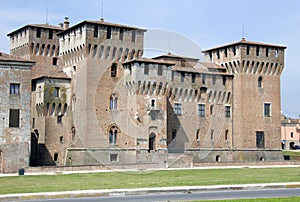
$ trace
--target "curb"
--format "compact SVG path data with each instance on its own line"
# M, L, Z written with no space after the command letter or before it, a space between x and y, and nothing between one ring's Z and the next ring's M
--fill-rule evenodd
M140 195L154 194L171 193L190 193L194 192L215 191L233 190L266 189L289 188L300 188L300 182L295 182L291 183L278 183L256 184L250 184L228 185L224 185L202 186L188 186L166 187L144 188L122 189L112 189L90 190L71 191L55 192L50 192L30 193L14 194L10 194L0 195L0 201L18 201L22 200L45 199L70 198L93 197L125 196Z

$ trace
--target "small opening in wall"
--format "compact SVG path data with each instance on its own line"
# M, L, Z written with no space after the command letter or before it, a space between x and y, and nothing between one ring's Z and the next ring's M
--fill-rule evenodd
M60 142L63 142L63 136L60 136Z
M152 99L151 102L151 107L155 107L155 99Z
M57 161L58 159L58 153L54 153L54 161Z
M216 158L216 162L220 162L220 155L217 155Z
M57 65L58 58L54 57L52 59L52 65Z
M110 161L113 162L118 162L118 154L110 154Z
M260 161L264 161L266 159L264 157L260 157Z

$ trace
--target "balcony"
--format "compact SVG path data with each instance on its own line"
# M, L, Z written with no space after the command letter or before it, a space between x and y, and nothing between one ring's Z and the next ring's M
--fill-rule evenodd
M147 112L156 111L161 111L161 106L153 105L155 106L148 105L147 108Z

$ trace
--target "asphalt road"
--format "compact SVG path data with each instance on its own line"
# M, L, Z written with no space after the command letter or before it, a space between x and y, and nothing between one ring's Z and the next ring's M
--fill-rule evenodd
M196 192L192 193L185 193L155 194L132 196L120 196L100 197L78 198L59 199L45 200L31 200L37 202L76 202L82 201L89 202L99 202L103 201L108 202L138 202L171 201L180 201L185 200L183 201L196 200L206 200L229 199L254 198L279 198L283 197L283 198L287 197L300 196L300 188L279 188L275 189L262 189L240 190L213 191Z

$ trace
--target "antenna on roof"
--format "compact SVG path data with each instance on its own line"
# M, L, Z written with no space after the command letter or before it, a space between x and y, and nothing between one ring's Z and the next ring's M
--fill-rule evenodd
M170 47L170 43L171 43L170 37L168 37L168 53L171 53Z
M48 25L49 24L48 21L48 1L46 1L46 24Z
M242 40L245 40L244 25L243 23L242 34Z
M103 2L101 2L101 16L100 21L104 21L103 14Z

